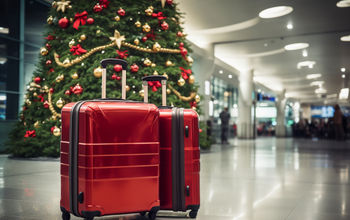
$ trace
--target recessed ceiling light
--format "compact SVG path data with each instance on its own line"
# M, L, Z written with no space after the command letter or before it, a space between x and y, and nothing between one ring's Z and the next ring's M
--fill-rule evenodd
M293 24L292 23L288 23L286 27L288 28L286 29L292 30L293 28Z
M304 67L313 68L316 63L315 61L301 61L303 62L299 62L297 65L297 68L300 69Z
M322 75L319 73L315 74L309 74L305 77L308 79L313 79L320 78Z
M220 70L219 73L222 74L223 74L223 70Z
M345 78L345 74L342 74L342 78Z
M319 88L315 90L315 93L320 94L328 93L327 92L327 90L323 88Z
M227 76L229 77L227 78L230 78L231 80L232 76L231 74Z
M350 0L342 0L338 2L337 3L336 5L338 5L336 6L341 8L346 7L350 7Z
M306 49L304 49L302 53L303 57L307 57L308 55L308 53Z
M289 51L294 50L304 49L309 47L309 44L307 43L295 43L287 45L284 47L284 49Z
M9 28L0 27L0 33L3 34L9 34Z
M342 88L340 91L339 95L339 99L348 99L349 95L349 88Z
M346 70L347 69L343 67L339 70L341 70L341 72L345 72Z
M339 39L342 41L345 41L346 42L350 41L350 35L345 35L347 36L343 36Z
M322 86L324 83L324 81L313 81L315 82L311 82L310 85L311 86Z
M293 10L293 8L289 6L278 6L276 7L272 7L264 10L259 13L259 17L267 19L272 18L280 17L288 14L292 12Z

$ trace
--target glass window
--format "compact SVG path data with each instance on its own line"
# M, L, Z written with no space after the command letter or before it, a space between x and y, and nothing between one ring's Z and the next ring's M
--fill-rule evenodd
M6 57L19 58L19 41L15 40L14 40L3 38L2 39L0 35L0 57L2 58Z
M0 7L0 36L12 38L17 39L19 39L19 8L20 8L19 4L19 0L1 0Z
M44 41L44 32L47 18L49 10L48 10L50 3L44 4L41 2L32 0L26 1L25 10L25 43L36 45L39 47L43 45Z
M5 91L7 91L18 92L19 84L18 80L19 76L19 61L11 58L5 58L4 63L3 61L1 65L0 63L0 90Z

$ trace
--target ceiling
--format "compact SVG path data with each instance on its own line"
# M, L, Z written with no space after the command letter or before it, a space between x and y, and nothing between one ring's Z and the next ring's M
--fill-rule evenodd
M340 9L336 5L337 1L301 0L248 0L178 0L181 11L185 13L185 22L184 26L190 41L203 48L214 44L215 56L239 70L254 69L254 80L276 91L286 90L286 96L297 99L304 103L321 102L327 101L325 97L334 94L338 94L344 83L350 76L350 42L341 42L339 37L350 34L350 7ZM283 5L293 7L293 12L285 16L269 19L263 19L258 16L259 12L268 8ZM303 50L285 51L284 46L288 44L300 42L308 43L307 58L302 55ZM310 86L311 81L320 80L325 82L322 87L328 92L322 95L314 93L318 86ZM317 62L313 68L305 67L298 69L296 64L308 60ZM306 79L306 74L321 73L323 77L312 80ZM286 26L289 22L294 26L290 31ZM347 68L345 73L340 72L341 67ZM341 77L346 73L346 79Z

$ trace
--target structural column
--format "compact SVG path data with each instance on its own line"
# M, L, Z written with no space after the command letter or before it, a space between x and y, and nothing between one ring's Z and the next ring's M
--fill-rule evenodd
M249 70L244 72L240 72L239 80L238 109L239 110L238 119L237 132L238 138L243 138L245 139L254 138L254 119L255 115L252 115L253 99L252 101L253 83L253 70Z
M276 137L284 137L286 136L285 117L286 98L285 97L285 89L282 93L277 96L276 104L277 114L276 123L277 121L276 128Z

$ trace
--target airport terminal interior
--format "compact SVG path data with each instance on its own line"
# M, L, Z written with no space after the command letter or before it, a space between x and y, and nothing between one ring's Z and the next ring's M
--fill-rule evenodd
M68 30L65 34L71 33L66 25L91 26L108 10L115 10L115 17L107 22L123 22L123 17L129 13L128 8L111 8L114 2L121 2L132 10L137 7L154 5L145 9L150 25L160 26L157 30L149 32L145 24L138 25L136 20L128 17L130 26L144 32L134 41L135 47L123 42L132 39L126 34L115 31L112 41L120 59L132 57L133 50L147 51L152 49L137 47L160 39L163 33L169 33L169 41L175 39L174 48L178 49L179 63L185 58L187 67L183 68L174 61L165 64L145 63L148 58L142 59L143 65L131 67L131 72L141 71L145 68L168 68L177 67L180 77L167 92L171 101L173 96L185 101L183 107L199 111L200 183L200 207L196 219L209 220L350 220L350 16L350 0L319 1L255 0L142 0L140 4L133 5L131 0L95 0L86 17L74 10L75 18L50 16L50 13L71 13L77 2L62 0L2 0L0 4L0 194L0 220L31 219L62 219L60 207L61 194L60 157L48 150L27 157L29 150L11 150L12 137L17 125L26 126L24 112L41 100L45 109L57 124L47 131L50 140L59 140L61 133L59 109L66 103L50 102L56 91L44 89L34 95L39 101L30 101L31 88L37 86L44 80L35 76L45 56L55 50L51 46L49 28L56 28ZM20 135L24 142L21 146L32 147L24 141L44 135L40 129L50 122L44 118L41 123L37 122ZM77 56L86 53L84 42L90 40L91 32L65 47ZM67 86L60 93L63 100L88 91L90 85L82 83L74 88ZM188 212L176 212L160 210L156 219L191 219ZM148 218L137 213L98 217L94 219L142 220ZM47 75L58 75L54 83L62 85L65 80L49 66L59 62L60 56L55 54L55 60L46 61ZM167 17L175 7L181 14L181 20ZM189 91L181 88L198 89L191 99L184 94ZM97 27L96 39L103 37L104 27ZM136 96L142 94L130 83L129 90ZM173 25L180 25L184 30L171 33ZM95 80L97 72L92 67L88 76ZM149 93L155 92L160 85L150 84ZM72 64L76 60L62 60L61 66ZM83 73L75 76L71 75L72 80L83 80ZM188 51L178 39L187 39ZM109 50L104 48L96 57L100 58ZM155 49L153 44L153 52L169 50L161 47ZM170 72L164 73L158 72L174 80ZM110 78L117 81L121 77L114 75ZM123 46L118 50L118 38ZM169 101L170 106L180 102ZM82 219L72 215L70 219ZM38 117L33 112L29 117ZM89 16L97 16L92 21Z

